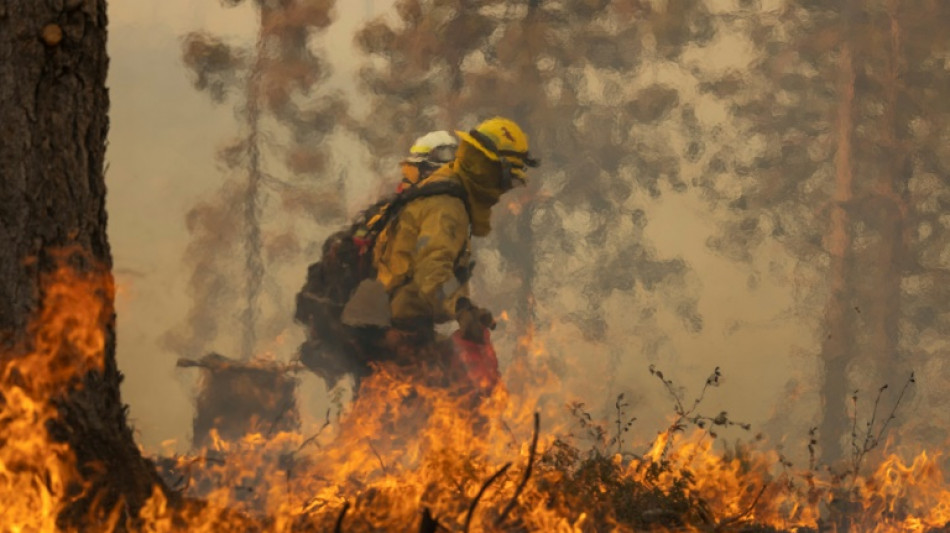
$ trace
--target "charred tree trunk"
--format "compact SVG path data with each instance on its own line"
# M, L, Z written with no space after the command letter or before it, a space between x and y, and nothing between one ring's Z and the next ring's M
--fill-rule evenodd
M0 329L6 354L28 340L24 338L27 325L42 302L41 276L56 266L55 250L71 246L82 248L93 261L111 270L111 255L106 232L105 188L103 170L109 100L105 85L108 62L106 50L106 0L47 2L32 0L6 0L0 4L0 210ZM106 326L103 370L82 375L81 385L57 400L62 418L50 431L54 439L67 441L77 457L79 471L91 488L59 517L64 523L82 526L94 498L98 507L109 511L121 500L133 514L150 495L158 480L152 465L142 457L134 441L119 394L121 376L115 363L114 314Z

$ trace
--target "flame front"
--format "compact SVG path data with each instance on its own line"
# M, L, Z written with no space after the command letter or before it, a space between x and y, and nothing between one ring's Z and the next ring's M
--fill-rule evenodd
M418 531L423 510L448 531L731 531L754 525L788 531L807 528L865 531L924 531L945 526L950 518L950 494L935 455L924 452L908 463L893 455L883 458L870 475L843 480L822 477L819 472L792 470L776 453L750 445L724 451L705 429L690 433L663 430L643 454L588 452L555 436L571 432L545 415L541 432L533 433L535 411L543 399L563 396L558 378L546 370L548 354L532 327L518 344L519 355L506 367L504 385L482 395L447 389L430 377L383 365L363 384L358 397L338 419L309 434L270 431L266 425L238 440L227 440L213 434L209 448L174 460L174 485L186 498L169 502L157 486L134 526L140 531L333 531ZM4 531L59 531L56 521L60 511L85 489L68 445L50 438L47 428L58 415L53 401L64 396L87 371L101 370L113 313L111 277L100 274L81 274L64 267L47 276L42 311L29 330L31 341L4 354L2 361L0 475L0 520ZM104 532L116 528L118 510L97 510L113 518L103 526Z

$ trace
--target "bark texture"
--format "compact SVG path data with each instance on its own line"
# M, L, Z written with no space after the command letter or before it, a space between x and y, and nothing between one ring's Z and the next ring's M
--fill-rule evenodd
M103 172L109 101L105 83L108 64L106 49L107 21L105 0L4 0L0 5L0 218L0 339L8 350L23 343L27 324L42 300L40 277L56 265L56 251L65 247L80 247L97 266L111 270L111 255L106 232L105 186ZM108 509L124 501L125 516L133 515L158 482L153 466L142 457L134 441L119 394L120 375L115 362L114 316L106 326L107 342L104 355L104 371L85 374L81 386L57 401L63 417L50 431L54 438L69 441L77 457L79 469L91 489L60 516L62 523L84 529L96 527L87 513L94 498L98 498L97 507Z

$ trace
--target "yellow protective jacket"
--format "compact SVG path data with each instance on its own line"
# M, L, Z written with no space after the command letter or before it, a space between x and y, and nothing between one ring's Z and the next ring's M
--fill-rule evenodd
M462 184L467 192L467 202L450 195L441 195L419 198L406 205L395 219L381 232L374 249L374 265L377 270L377 280L383 284L389 296L393 325L425 325L445 322L454 318L457 298L470 294L467 282L471 268L471 235L484 236L490 232L490 210L504 191L500 189L500 171L497 164L489 160L478 150L462 142L455 161L441 167L419 185L451 179Z
M383 284L390 297L392 319L395 326L405 325L424 326L434 323L442 323L454 318L456 299L468 295L467 279L471 261L469 216L465 203L455 196L438 195L416 199L404 207L395 220L381 232L374 250L374 262L377 269L377 280ZM433 176L426 183L441 179L458 179L444 175L437 178Z

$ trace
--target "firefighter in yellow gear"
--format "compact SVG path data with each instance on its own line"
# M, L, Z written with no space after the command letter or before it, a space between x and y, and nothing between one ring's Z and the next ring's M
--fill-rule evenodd
M441 130L430 132L416 139L410 149L409 156L401 161L402 180L397 188L397 192L401 192L425 179L441 166L454 160L456 151L458 147L458 140L448 131Z
M468 282L471 272L471 236L483 237L489 234L491 209L504 193L527 182L527 168L537 166L539 162L530 156L527 136L514 121L495 116L467 132L456 132L461 141L453 162L441 167L422 183L455 182L464 188L464 199L448 195L428 196L411 201L380 234L373 251L378 282L385 288L390 304L391 326L386 338L397 352L406 347L431 342L434 338L434 325L456 319L463 338L472 342L483 342L486 327L492 326L491 313L474 305L469 299Z

